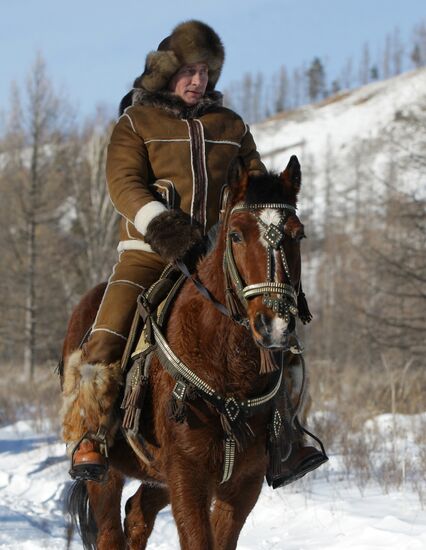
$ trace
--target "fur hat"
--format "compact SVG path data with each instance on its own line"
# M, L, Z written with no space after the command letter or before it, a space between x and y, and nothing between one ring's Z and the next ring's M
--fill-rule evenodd
M191 20L180 24L173 30L172 34L164 39L158 47L157 51L153 51L147 54L144 72L134 82L134 88L143 88L150 92L154 92L165 89L173 75L184 65L195 63L206 63L209 69L208 89L213 90L221 73L225 54L223 45L217 33L208 25L196 20Z

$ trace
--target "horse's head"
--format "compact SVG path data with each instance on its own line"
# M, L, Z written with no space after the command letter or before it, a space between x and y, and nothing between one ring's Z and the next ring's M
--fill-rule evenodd
M227 303L236 318L241 317L247 320L255 341L259 346L270 350L287 348L289 335L295 329L295 318L297 314L297 294L299 289L301 272L300 241L304 236L304 227L296 214L297 197L301 184L301 174L300 165L296 156L292 156L285 170L279 175L271 173L255 177L248 177L244 171L238 179L231 183L231 191L225 218L226 244L224 265L227 282Z

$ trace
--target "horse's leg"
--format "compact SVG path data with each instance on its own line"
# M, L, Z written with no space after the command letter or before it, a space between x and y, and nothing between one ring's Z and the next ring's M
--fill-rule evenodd
M149 537L152 531L157 514L162 509L169 503L169 497L167 489L162 487L146 485L142 483L136 493L127 501L125 509L126 515L124 524L128 547L129 550L144 550Z
M211 475L197 463L191 462L186 458L180 457L176 453L172 453L172 463L168 465L167 473L171 505L179 536L181 550L213 550L214 546L210 520L211 491L208 485L208 481Z
M211 522L214 532L215 550L235 550L240 532L248 516L258 499L261 489L264 475L264 471L262 471L243 478L239 477L235 483L231 480L218 488L215 502L211 517Z
M97 541L97 550L122 550L126 547L126 543L121 523L121 498L124 482L124 478L117 470L110 468L107 480L103 483L87 482L90 506L94 516L98 530Z

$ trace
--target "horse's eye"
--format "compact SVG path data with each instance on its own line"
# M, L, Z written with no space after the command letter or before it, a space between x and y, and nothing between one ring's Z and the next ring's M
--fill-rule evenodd
M230 234L230 239L231 237L232 242L237 243L241 243L243 240L241 234L236 231L232 231Z

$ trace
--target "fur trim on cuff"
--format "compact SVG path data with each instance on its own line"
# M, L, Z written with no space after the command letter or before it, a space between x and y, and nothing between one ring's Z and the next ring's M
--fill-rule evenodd
M64 371L63 394L63 402L61 410L61 414L63 425L63 438L66 443L76 442L88 431L95 433L101 425L108 428L107 441L110 446L118 427L114 417L114 406L119 394L122 378L120 361L109 364L98 363L93 365L82 361L81 350L76 350L70 355L65 364Z
M192 256L192 251L196 254L201 254L203 250L202 231L198 224L192 223L190 216L179 209L164 212L154 218L148 226L145 236L145 240L158 255L167 263L171 263L179 259L185 260L188 254Z
M139 209L135 217L134 224L138 232L145 235L148 224L158 215L167 210L164 204L158 201L151 201Z

